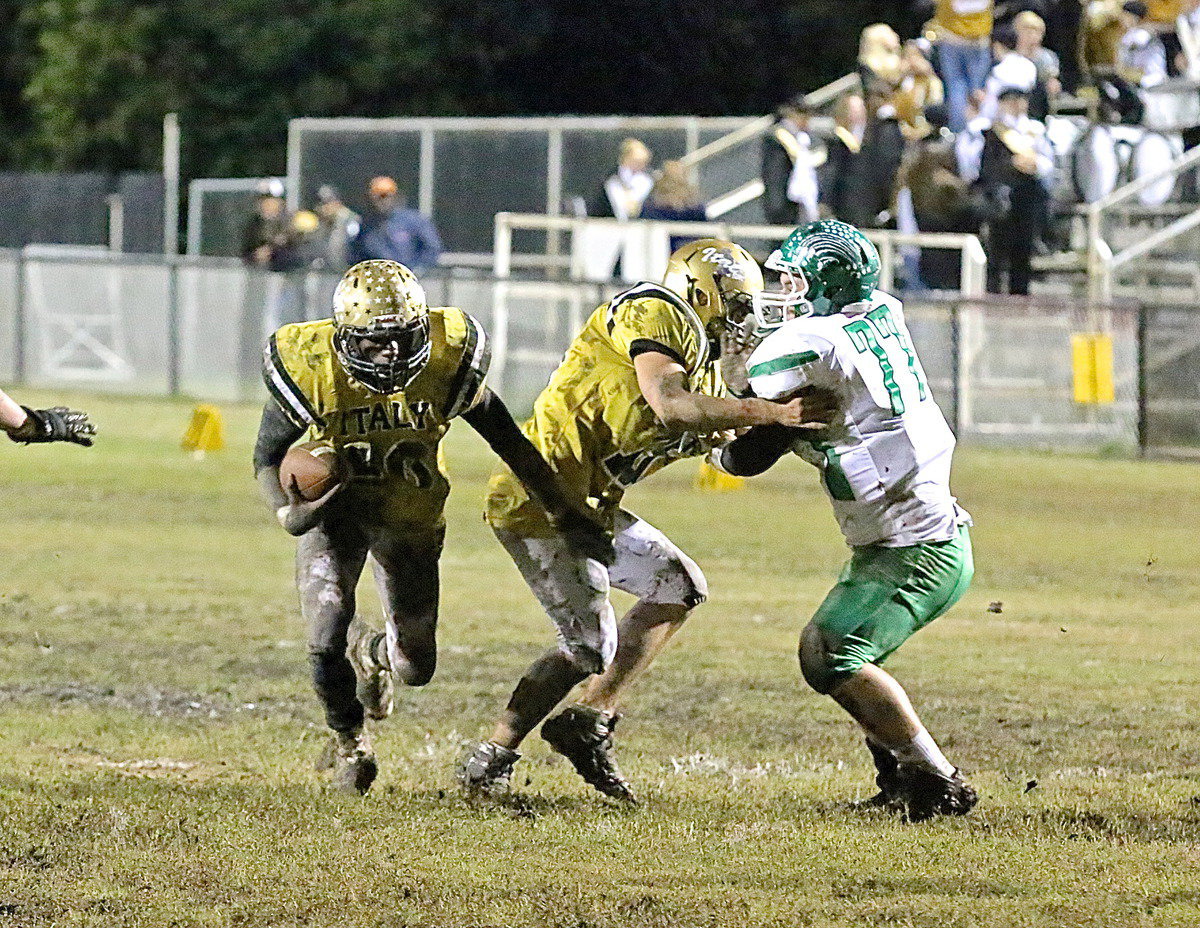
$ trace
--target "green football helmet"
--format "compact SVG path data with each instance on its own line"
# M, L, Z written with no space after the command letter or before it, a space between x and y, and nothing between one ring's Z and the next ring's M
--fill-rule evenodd
M854 303L868 299L879 282L880 262L876 249L861 231L846 223L835 220L819 220L796 229L765 262L766 267L784 274L788 282L783 290L764 292L757 304L757 321L761 328L775 328L791 317L810 315L831 315Z

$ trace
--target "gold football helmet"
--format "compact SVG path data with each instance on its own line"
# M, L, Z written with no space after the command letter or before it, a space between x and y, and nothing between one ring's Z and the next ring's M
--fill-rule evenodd
M710 338L715 342L719 339L721 327L726 326L733 330L741 330L748 317L752 319L755 305L764 287L762 272L754 258L741 246L720 239L706 238L687 243L670 256L663 284L690 304L702 321Z
M424 290L413 273L405 265L389 260L368 260L356 264L347 271L335 290L333 304L335 328L334 345L338 358L352 378L373 391L387 395L404 389L424 367L430 356L429 313Z

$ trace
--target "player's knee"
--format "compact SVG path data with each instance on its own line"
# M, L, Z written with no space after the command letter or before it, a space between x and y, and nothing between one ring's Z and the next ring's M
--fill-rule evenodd
M437 656L435 650L426 651L422 650L406 656L406 660L395 667L393 672L404 685L411 687L421 687L426 685L433 679L436 669Z
M812 622L802 631L798 651L800 670L805 681L815 692L828 696L840 683L854 674L866 661L864 657L843 646L843 642L830 640L818 624Z
M708 588L707 579L697 564L689 558L680 557L673 560L668 568L660 572L653 589L647 596L643 597L644 601L662 605L679 605L683 609L679 621L685 619L690 611L705 602L708 597Z
M586 676L603 673L611 663L612 655L605 653L605 649L596 647L590 644L581 642L564 642L560 647L560 651L577 672Z

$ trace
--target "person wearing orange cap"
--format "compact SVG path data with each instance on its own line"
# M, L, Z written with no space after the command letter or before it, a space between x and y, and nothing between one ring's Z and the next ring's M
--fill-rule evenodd
M368 183L368 197L370 204L357 233L348 242L348 258L352 264L367 260L391 260L403 264L418 274L424 273L438 263L442 250L442 241L432 221L417 210L407 206L395 180L389 176L382 175L374 178Z

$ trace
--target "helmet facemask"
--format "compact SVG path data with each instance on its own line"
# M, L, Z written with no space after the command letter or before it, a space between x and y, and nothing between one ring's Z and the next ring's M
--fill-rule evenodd
M754 307L754 312L758 328L771 331L790 319L811 315L814 309L808 295L810 287L808 279L801 268L784 260L781 252L778 248L767 259L763 266L780 274L780 290L764 290L759 294Z
M374 392L389 395L405 389L420 372L428 361L431 353L428 316L423 316L404 322L381 317L368 327L340 326L335 331L334 346L339 360L352 378Z

